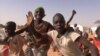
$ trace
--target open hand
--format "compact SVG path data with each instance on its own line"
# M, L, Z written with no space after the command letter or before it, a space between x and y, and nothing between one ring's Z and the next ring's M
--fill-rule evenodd
M26 14L27 20L27 24L30 25L32 21L33 19L34 21L34 19L33 15L31 11L29 11L27 16Z

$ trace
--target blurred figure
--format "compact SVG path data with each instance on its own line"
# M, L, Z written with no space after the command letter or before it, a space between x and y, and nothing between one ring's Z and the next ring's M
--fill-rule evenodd
M22 48L25 43L25 41L24 37L21 36L15 33L16 27L16 23L11 21L9 21L8 23L7 21L5 28L6 38L2 40L0 40L0 44L8 45L4 47L7 47L8 46L10 51L9 52L8 56L24 56L23 49ZM6 52L6 54L7 54L7 53Z
M43 37L39 36L39 40L37 37L36 39L33 33L34 28L37 32L38 32L42 34L45 34L49 31L53 29L54 29L52 25L48 22L43 20L43 19L45 15L45 11L43 7L39 7L35 9L34 16L33 15L31 11L28 12L28 15L26 15L27 19L26 30L24 27L24 30L23 29L17 32L21 32L22 30L22 32L25 31L27 32L27 35L25 36L27 41L28 45L26 44L27 47L25 52L26 56L30 56L30 55L33 56L31 55L38 56L47 56L47 52L50 46L49 45L51 44L47 43L51 41L51 39L47 37L48 38L41 38ZM31 50L31 54L30 52ZM28 53L29 55L27 55Z
M98 26L96 30L96 33L97 37L94 37L92 41L93 44L98 48L99 52L99 56L100 56L100 26Z
M85 56L83 54L78 47L76 42L79 41L84 45L88 47L91 52L91 55L94 56L98 56L98 51L94 45L93 45L88 41L84 38L84 34L83 36L80 34L73 31L66 30L68 29L65 27L65 20L62 14L58 13L54 15L53 20L53 25L55 29L56 30L53 30L49 32L48 33L49 36L52 37L53 41L59 52L60 54L61 52L60 56Z

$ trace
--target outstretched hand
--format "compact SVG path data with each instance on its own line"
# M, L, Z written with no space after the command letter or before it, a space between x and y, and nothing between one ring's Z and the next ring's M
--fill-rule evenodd
M27 18L27 24L30 25L32 21L33 19L34 21L34 19L33 15L31 11L30 10L26 16Z

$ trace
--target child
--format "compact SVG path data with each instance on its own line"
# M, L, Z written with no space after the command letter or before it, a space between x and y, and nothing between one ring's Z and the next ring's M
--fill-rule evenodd
M22 48L25 43L24 37L21 36L15 33L16 27L16 23L11 21L9 21L8 23L7 21L5 28L6 38L4 40L0 40L0 44L4 44L8 45L10 52L9 51L9 56L23 56L24 54Z
M98 27L97 27L96 31L97 37L93 38L93 40L92 41L94 45L98 48L99 52L99 56L100 56L100 26Z
M43 56L47 56L47 52L49 48L49 43L47 42L50 42L51 39L49 38L45 38L47 39L46 41L44 37L44 39L40 38L41 40L36 39L38 40L36 40L33 35L34 35L32 32L34 28L37 32L38 32L42 34L44 34L53 29L53 27L50 23L43 20L44 15L45 17L45 12L43 7L38 7L35 11L34 15L34 19L31 11L28 12L28 15L26 15L27 17L27 25L30 25L28 27L28 31L26 32L30 33L25 37L29 36L32 38L32 42L30 42L34 44L32 45L31 46L34 46L29 50L33 49L36 51L33 52L35 56L39 56L37 55L41 56L39 55ZM38 44L40 44L38 47L36 45L34 45L38 42ZM28 46L29 48L30 46L29 44ZM27 49L26 51L29 49L28 47ZM26 38L28 39L30 37ZM35 46L36 48L33 47ZM41 37L41 36L40 35L40 37ZM49 41L47 41L47 40L48 40ZM34 43L34 42L35 42L36 43ZM41 43L42 43L43 44L41 44ZM46 49L45 50L45 48L46 48ZM42 51L41 52L41 50L42 50ZM37 53L37 54L36 55L36 53ZM39 53L39 54L38 55L38 53Z
M36 29L36 31L40 32L41 33L43 34L43 33L47 33L49 31L53 29L53 26L49 22L43 20L44 15L45 16L45 12L43 7L39 7L35 9L35 12L34 12L34 18L33 18L32 12L30 10L29 13L28 13L27 18L28 20L27 20L28 21L28 24L32 23L34 26L35 29ZM32 21L34 21L32 22ZM33 22L35 22L33 23Z
M89 48L91 52L91 55L94 56L98 56L98 51L95 46L93 46L90 42L83 38L85 36L82 36L79 34L75 32L67 30L65 27L65 20L62 14L58 13L54 15L53 20L53 25L55 29L56 30L53 30L49 32L48 33L49 36L52 37L54 43L58 49L60 53L64 56L84 56L78 47L78 45L74 42L79 41L83 42L81 43L83 44Z
M85 37L77 33L72 31L73 30L70 31L65 28L65 20L62 14L58 13L55 15L54 14L53 21L53 25L55 29L56 30L53 30L49 32L48 31L47 38L48 36L52 38L53 42L57 48L59 52L60 54L61 52L60 56L85 56L83 54L78 47L78 45L74 42L78 41L81 41L82 43L83 44L89 48L91 52L91 55L94 56L98 56L98 51L94 45L93 45L88 41L84 38L82 37ZM38 32L33 28L33 32L32 30L33 34L37 37L36 38L40 36L42 37L39 37L43 39L43 37L46 37L42 34L41 34Z
M57 49L55 45L52 43L51 46L50 50L48 52L49 55L47 56L59 56L60 54ZM71 31L75 31L74 30L71 26L70 28L70 22L71 22L73 18L76 13L75 9L74 11L73 9L72 14L70 18L67 22L65 26L66 28L67 26L67 30ZM53 48L52 49L52 47L53 47Z

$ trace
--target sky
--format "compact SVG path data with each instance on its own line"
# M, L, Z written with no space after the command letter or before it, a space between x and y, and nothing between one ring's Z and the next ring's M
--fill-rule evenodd
M81 25L91 27L91 26L95 26L97 25L93 23L97 20L100 20L100 0L0 0L0 23L3 24L4 24L9 21L13 21L17 23L18 25L22 25L26 23L27 18L26 17L26 13L27 15L28 11L32 11L33 15L34 14L34 10L38 7L41 6L45 9L45 13L46 15L43 19L46 21L50 22L52 25L52 20L53 16L57 13L59 13L63 14L64 18L65 16L66 22L71 16L73 8L75 10L76 10L77 13L76 14L71 22L71 24L75 24L76 23Z

